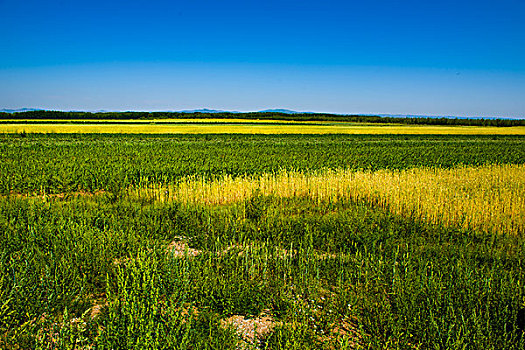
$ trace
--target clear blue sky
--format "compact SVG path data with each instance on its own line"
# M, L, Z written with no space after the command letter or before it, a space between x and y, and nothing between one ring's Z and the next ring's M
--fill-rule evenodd
M145 1L0 0L0 108L36 107L49 109L170 110L205 108L247 111L274 108L343 113L369 113L525 117L525 1L494 1L289 1L255 0L233 1Z

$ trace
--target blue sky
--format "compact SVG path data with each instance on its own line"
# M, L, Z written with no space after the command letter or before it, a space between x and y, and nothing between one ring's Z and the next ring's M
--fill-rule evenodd
M49 109L172 110L207 108L247 111L274 108L342 113L369 113L525 117L525 1L286 1L133 1L40 1L0 0L0 108L36 107Z

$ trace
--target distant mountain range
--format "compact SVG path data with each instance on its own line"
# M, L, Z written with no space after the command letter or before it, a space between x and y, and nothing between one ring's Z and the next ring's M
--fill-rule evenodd
M258 112L265 113L276 113L293 114L312 114L316 112L302 112L285 109L266 109L268 110L263 110Z
M232 111L220 110L203 108L201 109L184 110L176 111L172 110L168 111L159 111L162 112L187 113L245 113L238 111ZM315 112L301 112L285 109L265 109L267 110L256 111L262 113L273 113L296 114L311 114ZM0 109L0 112L9 113L14 113L32 111L40 111L46 109L30 108L22 108L20 109ZM125 111L109 110L63 110L66 112L83 112L98 113L119 112L123 112Z
M493 117L474 116L470 117L460 116L415 115L409 114L368 114L354 113L354 114L366 116L376 116L396 118L445 118L452 119L456 118L461 119L525 119L522 117L499 117L491 116ZM161 111L159 112L188 113L244 113L246 112L219 110L203 108L202 109L198 109L174 111ZM255 111L261 113L272 113L295 114L313 114L318 112L300 111L302 112L286 109L267 109L265 110ZM32 108L22 108L20 109L0 109L0 112L7 113L12 113L32 111L42 111L46 109ZM82 112L99 113L120 112L124 111L110 110L63 110L67 112ZM346 114L330 113L325 114L342 115Z
M235 111L231 111L219 110L203 108L203 109L186 110L178 111L171 111L169 112L188 113L240 113L242 112Z
M23 108L19 109L0 109L0 112L7 113L13 113L22 112L33 111L44 110L42 109L26 108Z
M179 111L175 111L173 112L186 113L243 113L245 112L235 111L231 111L219 110L209 109L204 108L204 109L185 110ZM285 109L267 109L265 110L256 111L256 112L261 113L274 113L295 114L311 114L315 112L301 112Z

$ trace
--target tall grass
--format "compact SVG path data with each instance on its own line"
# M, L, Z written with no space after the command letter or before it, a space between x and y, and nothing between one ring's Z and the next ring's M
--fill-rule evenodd
M489 232L497 232L518 235L525 233L525 165L490 165L479 167L457 167L452 169L418 168L399 171L395 170L364 171L328 170L310 173L286 171L258 176L245 176L235 177L227 175L214 180L208 180L194 176L188 177L175 184L166 186L156 185L132 188L129 195L150 198L161 201L171 201L220 205L246 200L256 195L284 197L307 197L319 201L356 200L374 204L398 214L427 221L431 223Z

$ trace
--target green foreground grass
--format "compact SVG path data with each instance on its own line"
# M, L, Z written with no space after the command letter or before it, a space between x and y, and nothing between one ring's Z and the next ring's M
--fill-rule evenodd
M432 226L393 215L362 203L313 201L305 198L285 199L257 196L247 201L222 207L187 206L136 201L100 195L95 197L50 201L15 198L0 201L1 278L0 283L0 342L3 348L77 349L82 348L233 349L244 341L223 321L235 314L254 319L263 314L272 319L272 331L245 344L270 349L398 348L403 349L523 349L524 341L518 318L525 302L524 267L525 245L522 237L506 237ZM174 240L184 250L173 250Z

